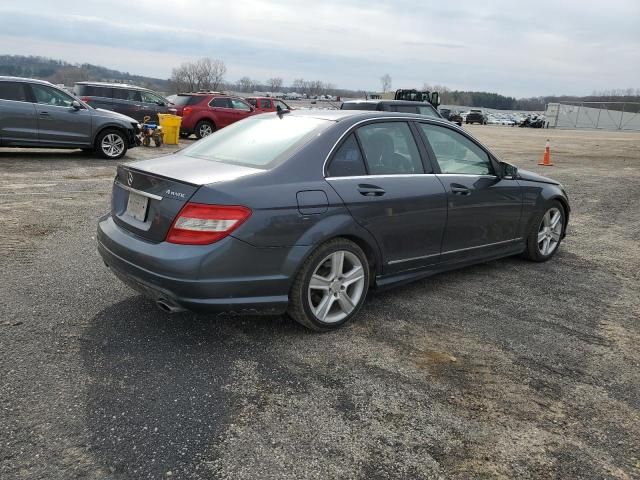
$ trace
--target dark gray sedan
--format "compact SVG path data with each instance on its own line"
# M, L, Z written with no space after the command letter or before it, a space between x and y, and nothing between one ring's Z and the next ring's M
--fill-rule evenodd
M356 315L370 288L381 288L430 276L439 272L520 253L532 261L546 261L554 255L564 237L570 209L567 196L559 183L503 162L462 129L444 120L416 115L382 112L336 111L297 111L263 114L236 123L171 156L120 165L114 184L111 211L98 221L98 249L108 267L126 283L155 301L163 310L178 311L182 309L244 313L288 313L296 320L315 331L337 328Z

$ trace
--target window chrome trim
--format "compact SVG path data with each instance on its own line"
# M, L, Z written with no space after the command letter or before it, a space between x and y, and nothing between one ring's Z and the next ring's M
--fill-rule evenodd
M384 178L392 178L413 177L417 177L434 176L437 174L429 173L423 173L419 174L393 174L365 175L349 176L345 176L325 177L325 180L335 180L358 179Z
M426 259L437 256L466 251L482 248L504 244L515 243L524 239L521 237L508 240L491 243L482 245L447 251L439 253L423 256L392 260L386 263L390 265L418 260Z
M163 197L143 191L139 190L133 188L123 184L117 180L116 179L113 183L123 189L154 200L160 201L164 198Z

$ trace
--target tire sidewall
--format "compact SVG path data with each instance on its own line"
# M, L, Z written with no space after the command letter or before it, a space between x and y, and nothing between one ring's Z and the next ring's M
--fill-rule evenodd
M558 200L553 200L545 205L545 207L540 214L536 216L536 219L530 230L529 236L527 240L527 246L529 257L533 260L540 262L546 261L552 258L560 248L562 243L566 227L566 212L564 206ZM558 243L555 249L549 255L543 255L539 250L537 241L539 229L544 216L551 208L557 208L560 212L562 216L562 229Z
M201 135L200 130L202 125L207 124L211 126L212 133L215 132L215 126L211 121L207 120L201 120L197 122L195 129L195 134L198 139L200 139L204 138L209 135L202 136L204 135Z
M342 241L331 242L319 248L312 254L303 274L302 287L295 295L300 295L299 299L303 307L304 313L308 321L314 325L319 330L329 330L338 328L355 317L365 302L370 282L370 273L369 264L365 254L356 244L347 240ZM325 323L318 320L312 311L309 302L308 291L310 280L320 261L324 260L327 256L339 250L349 251L358 257L363 266L365 277L365 282L362 295L354 310L341 321L333 323Z
M128 149L128 142L126 137L120 130L114 129L106 129L99 134L96 141L95 145L95 149L98 154L102 157L109 160L117 160L123 157L126 153ZM117 156L108 156L102 149L102 142L105 136L110 134L115 134L119 136L122 140L124 144L124 148L122 152Z

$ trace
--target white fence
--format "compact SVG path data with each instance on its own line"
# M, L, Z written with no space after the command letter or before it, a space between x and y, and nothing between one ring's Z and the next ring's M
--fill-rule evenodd
M563 102L561 103L548 103L545 114L549 128L557 128L617 130L640 131L640 103L622 102L577 102L573 103Z

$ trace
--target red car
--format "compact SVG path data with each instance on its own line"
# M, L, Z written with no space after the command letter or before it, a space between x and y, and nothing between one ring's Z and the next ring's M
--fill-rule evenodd
M202 138L237 121L257 113L256 109L241 98L215 92L211 93L193 93L177 95L173 101L178 115L182 117L180 132L181 136L187 137L194 133L198 139Z
M261 113L268 112L273 112L277 111L278 106L283 110L293 110L286 103L281 100L269 97L249 97L244 99L251 104L255 108L257 112Z

